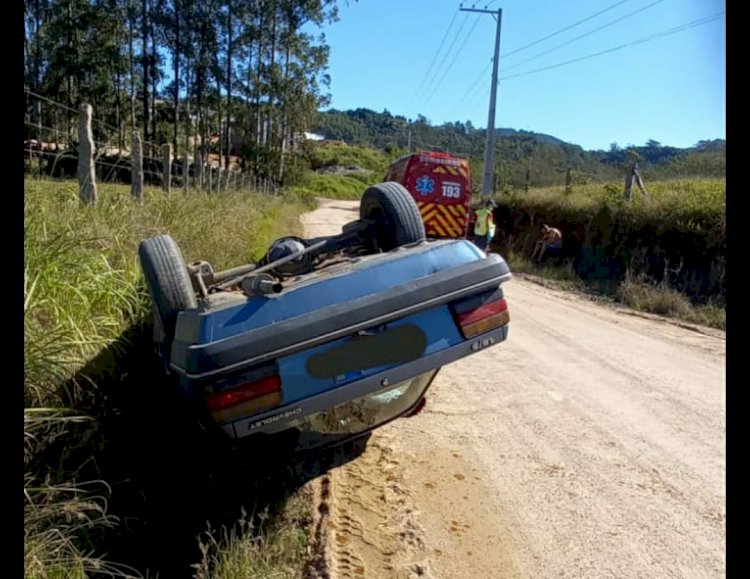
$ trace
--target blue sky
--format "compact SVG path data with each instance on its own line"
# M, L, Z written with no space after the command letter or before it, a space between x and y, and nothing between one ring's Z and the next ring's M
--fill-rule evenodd
M495 126L549 134L589 150L608 149L611 143L642 146L649 138L674 147L690 147L700 140L725 138L726 14L699 26L694 23L726 11L725 0L484 0L472 4L477 8L502 9L498 95ZM321 28L330 47L331 107L344 111L361 107L414 119L421 113L433 124L470 120L475 127L487 127L495 28L493 16L459 11L459 0L340 0L339 21ZM583 60L562 66L555 66L578 58Z

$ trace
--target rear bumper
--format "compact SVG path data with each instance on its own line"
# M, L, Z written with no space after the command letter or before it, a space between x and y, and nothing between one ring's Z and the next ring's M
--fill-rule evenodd
M182 338L178 330L171 352L171 369L188 380L210 380L229 373L296 353L355 333L388 322L496 287L511 278L508 266L499 255L490 254L486 258L447 269L386 290L349 301L321 308L308 313L262 327L228 338L201 344L196 344ZM200 316L205 314L187 310L179 316Z
M436 353L348 384L303 400L224 425L223 429L231 438L241 438L260 433L273 434L294 426L300 419L315 413L331 409L336 406L368 395L375 394L387 387L406 381L439 368L476 352L504 341L510 328L506 325ZM397 414L386 417L377 424L371 425L374 428L407 412L412 408L408 407ZM362 434L358 431L354 436Z

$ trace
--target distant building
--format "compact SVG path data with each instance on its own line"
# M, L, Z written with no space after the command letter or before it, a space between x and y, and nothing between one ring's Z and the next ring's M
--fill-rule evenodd
M308 132L302 132L303 136L305 140L320 141L325 140L324 136L316 133Z

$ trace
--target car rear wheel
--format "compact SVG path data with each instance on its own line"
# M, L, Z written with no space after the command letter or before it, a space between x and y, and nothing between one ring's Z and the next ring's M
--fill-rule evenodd
M144 275L152 300L155 312L155 335L160 335L163 356L174 336L177 314L183 310L197 307L197 301L183 256L176 242L167 234L146 239L139 245L139 257Z
M369 187L363 194L360 205L360 219L375 220L372 249L386 251L425 239L425 232L424 225L419 209L411 195L401 184L394 182L385 182Z

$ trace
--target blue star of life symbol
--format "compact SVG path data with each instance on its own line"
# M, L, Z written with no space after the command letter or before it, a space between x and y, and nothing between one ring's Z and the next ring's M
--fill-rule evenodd
M434 189L434 180L429 177L429 176L425 175L418 178L416 184L416 188L418 193L422 195L428 195L432 193Z

